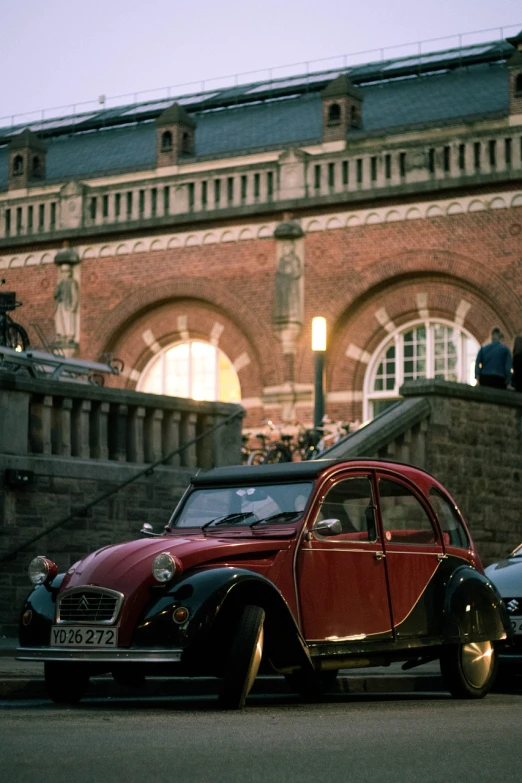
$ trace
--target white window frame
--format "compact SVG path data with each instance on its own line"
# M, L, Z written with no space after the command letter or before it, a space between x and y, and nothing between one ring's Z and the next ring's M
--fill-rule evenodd
M457 330L461 333L457 353L457 365L455 371L458 381L462 383L469 383L467 360L466 341L471 339L476 345L476 352L480 348L480 344L472 334L461 325L445 319L432 317L425 319L416 319L402 325L383 339L374 352L366 370L363 387L363 420L367 421L373 417L373 402L381 400L400 400L399 389L404 382L404 359L402 334L421 326L425 326L427 335L426 346L426 374L420 377L431 379L435 378L434 363L434 326L439 325ZM395 384L393 390L373 391L376 373L380 363L384 360L383 352L393 344L395 345Z

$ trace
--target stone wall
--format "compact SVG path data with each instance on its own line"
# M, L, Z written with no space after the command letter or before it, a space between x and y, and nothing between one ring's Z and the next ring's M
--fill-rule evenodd
M61 570L66 570L77 560L97 548L138 537L141 526L147 521L159 532L166 523L195 470L240 462L242 410L239 406L172 398L94 387L83 384L34 379L5 372L0 376L0 634L15 634L20 609L31 586L27 576L27 565L34 556L42 553L54 560Z

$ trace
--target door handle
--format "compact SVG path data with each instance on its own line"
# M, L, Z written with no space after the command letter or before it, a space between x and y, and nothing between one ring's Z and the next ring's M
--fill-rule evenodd
M378 551L374 553L374 558L379 561L385 558L385 553L382 551Z
M439 553L438 553L437 556L438 561L442 561L449 558L447 554Z

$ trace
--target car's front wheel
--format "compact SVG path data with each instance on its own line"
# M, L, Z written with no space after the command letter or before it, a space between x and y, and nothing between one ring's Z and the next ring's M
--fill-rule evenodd
M89 672L82 664L68 663L45 662L44 667L44 673L45 681L49 697L56 703L69 704L75 704L79 702L84 695L89 679Z
M492 641L470 642L463 644L445 645L442 650L440 661L441 673L446 686L452 695L457 698L483 698L491 689L494 684L498 662Z
M252 687L262 659L264 635L263 636L264 611L260 606L247 605L244 609L235 633L230 650L220 696L220 706L225 709L241 709L244 705L247 696Z

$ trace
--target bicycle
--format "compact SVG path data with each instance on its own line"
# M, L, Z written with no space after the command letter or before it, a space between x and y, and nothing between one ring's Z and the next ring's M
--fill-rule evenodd
M30 344L29 338L25 329L7 314L23 304L16 301L16 292L0 292L0 345L10 348L18 352L26 351Z
M266 423L269 429L269 433L265 432L258 433L256 437L260 442L260 446L248 452L247 465L273 464L283 462L290 462L293 458L290 443L293 437L292 435L279 433L279 439L273 442L271 435L277 429L269 419Z

